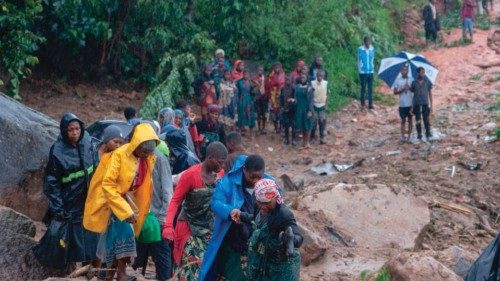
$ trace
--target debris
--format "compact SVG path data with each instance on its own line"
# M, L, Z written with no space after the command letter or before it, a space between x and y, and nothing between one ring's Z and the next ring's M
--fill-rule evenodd
M284 174L280 176L280 177L283 183L283 186L286 191L297 191L298 189L296 185L295 185L287 174Z
M411 155L426 155L430 154L434 146L433 144L429 144L420 148L413 149L411 152Z
M259 144L255 143L254 146L255 148L259 148L260 147Z
M426 140L429 141L437 141L445 137L445 135L436 129L432 128L431 129L431 137ZM418 141L417 135L418 134L414 133L410 136L410 140L408 140L412 143L417 143Z
M335 164L334 162L333 167L339 172L343 172L347 170L351 169L355 167L361 166L361 165L365 159L361 159L351 164Z
M267 149L269 152L273 152L274 148L272 147L268 147Z
M359 121L355 118L354 118L350 121L355 123Z
M453 177L455 173L456 169L457 168L453 165L445 168L446 171L450 171L450 176Z
M494 136L490 136L488 135L484 137L483 136L483 140L488 143L495 142L497 139L497 137L493 135Z
M458 103L460 104L456 104L452 105L452 111L455 112L461 112L466 110L470 108L469 104L467 103Z
M301 158L297 158L291 161L292 164L297 165L310 165L313 161L311 157L299 157Z
M361 178L370 179L379 177L378 176L378 174L369 174L361 176Z
M371 148L380 147L384 145L385 143L389 138L390 137L386 137L381 139L380 139L363 144L363 147L366 148Z
M335 174L334 165L330 162L328 162L321 165L316 166L311 168L311 172L312 171L319 175L331 175Z
M344 246L349 247L351 246L350 243L343 238L341 234L332 227L330 226L326 226L325 229L332 237L334 241L335 240L341 242ZM355 242L353 241L348 241L351 242Z
M476 214L476 215L480 221L479 226L487 232L492 236L495 237L497 234L495 230L493 230L486 217L477 213Z
M437 207L445 209L459 213L467 214L471 214L472 212L471 210L467 208L453 203L441 202L437 200L433 200L432 204L431 202L431 207Z
M397 150L393 151L390 151L386 152L386 156L393 156L400 155L402 153L401 150Z
M482 164L483 163L477 162L470 162L462 160L457 163L460 165L464 168L468 170L474 171L475 170L479 170L481 168Z

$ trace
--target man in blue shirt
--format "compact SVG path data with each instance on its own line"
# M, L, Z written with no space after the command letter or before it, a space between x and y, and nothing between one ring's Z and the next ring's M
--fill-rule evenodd
M373 84L374 62L375 52L375 48L371 44L369 36L364 36L364 45L360 46L357 51L357 62L361 85L360 99L362 110L364 110L365 106L365 95L367 91L369 109L373 109L373 96L372 92Z

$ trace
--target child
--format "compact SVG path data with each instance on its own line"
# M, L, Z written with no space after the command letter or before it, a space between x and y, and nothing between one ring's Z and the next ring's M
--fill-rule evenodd
M259 134L265 134L266 120L266 114L268 110L269 103L269 99L266 93L266 78L264 74L264 68L259 65L257 74L252 80L254 87L256 99L255 97L255 107L257 115L257 119L258 129Z
M184 116L182 120L182 126L180 126L183 130L186 136L187 145L190 151L196 154L196 150L195 143L200 141L200 138L198 134L197 129L194 123L196 116L192 111L190 104L184 100L180 100L176 103L175 108L181 110ZM175 115L174 120L175 122Z
M210 105L208 108L208 118L205 120L201 120L196 123L196 126L199 133L204 135L204 140L201 146L201 159L205 159L206 149L210 143L217 141L221 142L225 145L225 133L224 126L219 120L219 107L216 105Z
M289 77L293 85L295 84L300 80L300 76L302 72L303 66L304 68L305 62L302 60L298 60L300 61L297 61L295 69L290 73Z
M271 112L271 118L273 121L276 133L280 133L279 122L279 95L281 90L285 83L285 75L282 68L282 64L279 62L273 63L273 69L270 75L268 80L269 86L269 92L268 96L269 96Z
M425 70L422 66L417 69L417 79L412 82L410 90L413 92L413 112L415 115L416 123L416 127L419 143L422 139L421 119L423 119L425 129L426 133L426 138L428 142L432 136L430 125L429 117L432 112L432 106L433 102L432 95L432 84L429 80L425 75Z
M319 123L320 144L326 144L324 139L326 123L326 109L328 89L327 90L328 81L324 80L325 71L322 69L318 69L316 73L316 80L311 81L311 85L314 90L314 110L313 112L314 122L311 134L311 142L316 139L315 133Z
M465 41L467 36L466 35L468 30L470 37L471 44L473 41L473 29L474 13L474 9L476 5L476 2L472 0L465 0L462 4L460 12L460 16L462 21L462 35L463 41Z
M282 89L280 95L281 119L281 124L284 130L285 135L284 144L289 146L290 142L290 135L289 137L290 130L291 126L292 134L291 142L294 147L296 145L295 140L295 129L293 125L295 108L294 107L294 102L295 102L292 83L291 76L287 76L285 81L285 85Z
M235 105L237 101L237 96L236 98L237 90L236 85L231 78L231 74L230 71L224 71L223 79L220 84L220 89L219 106L221 111L222 117L222 121L225 125L230 127L234 125L233 121L235 117Z
M177 128L181 128L183 127L184 117L183 111L179 109L175 109L174 112L175 113L174 120L174 124Z
M310 148L309 140L310 132L312 128L313 110L313 88L307 83L307 74L302 74L300 78L300 83L294 87L295 109L295 114L294 121L296 130L302 131L303 135L303 144L301 149L305 149Z
M401 120L401 138L400 143L408 142L410 139L412 128L412 112L413 94L410 90L410 86L414 79L408 76L408 65L403 65L401 69L401 76L398 76L393 86L394 92L395 95L399 95L399 113ZM408 124L408 131L405 127L406 121Z
M248 127L251 139L253 139L253 129L255 126L255 120L254 99L251 82L250 81L248 72L245 72L243 78L237 82L237 86L239 95L238 106L238 117L237 126L241 131Z
M275 181L270 179L262 179L256 183L254 192L257 206L259 210L255 218L255 228L249 241L248 256L248 280L262 281L266 280L285 281L300 281L300 253L298 250L304 240L297 225L292 211L284 204ZM243 213L240 217L244 218Z

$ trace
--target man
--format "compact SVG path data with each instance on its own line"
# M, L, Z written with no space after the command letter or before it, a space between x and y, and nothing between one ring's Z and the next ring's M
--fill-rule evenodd
M215 214L215 221L211 239L203 260L202 267L198 281L215 280L220 277L224 280L245 280L244 269L246 265L247 247L251 232L251 225L248 219L248 214L253 214L255 209L255 198L253 194L255 183L263 178L272 178L265 173L265 164L263 159L258 155L254 155L246 156L242 155L237 158L232 170L227 174L217 183L215 193L213 194L211 207Z
M135 108L129 106L124 109L124 115L128 124L132 126L133 126L140 122L140 118L139 118L135 115L137 114Z
M410 90L410 86L414 80L408 76L408 65L406 64L401 67L401 76L398 76L395 81L393 86L394 94L399 96L399 113L401 120L401 143L409 141L410 139L412 128L412 113L413 95ZM408 130L404 129L407 122L408 124Z
M358 70L360 79L361 87L360 99L361 105L361 109L364 110L365 108L365 95L367 92L368 98L369 109L373 109L373 99L372 92L373 84L374 62L375 52L375 48L371 45L371 41L369 37L365 35L364 40L364 44L358 48L357 53L357 58Z
M323 64L323 59L321 56L317 56L314 61L309 70L309 81L313 81L316 80L316 76L319 70L323 71L323 78L324 80L328 80L328 78L327 71L324 69Z
M324 79L325 72L321 69L316 73L316 80L311 81L311 85L314 89L313 108L314 108L313 113L314 122L311 134L311 143L314 143L316 138L316 128L319 126L320 144L326 144L324 139L326 123L326 113L327 95L328 91L327 87L329 82Z
M228 172L232 170L233 164L236 159L239 155L244 154L246 153L245 148L243 145L241 134L237 132L230 132L226 137L226 145L229 154L226 160L226 161L224 169L227 173Z
M462 4L460 12L460 16L462 21L462 38L465 43L467 35L467 31L468 32L470 36L470 41L472 44L473 40L473 31L474 13L474 9L476 5L474 1L472 0L464 0Z
M426 138L428 142L432 136L431 131L429 117L432 112L432 106L433 102L432 95L432 84L429 80L425 75L425 70L422 66L417 69L417 79L412 82L410 90L413 92L413 112L415 115L416 123L416 127L419 143L422 139L421 119L423 119L425 129L426 133Z
M163 239L173 242L174 246L173 256L174 262L178 268L176 275L179 280L197 280L198 274L200 270L201 260L204 255L211 234L213 222L213 214L210 208L210 200L214 191L214 185L216 177L221 178L224 174L224 170L222 169L228 154L227 150L221 142L213 142L207 148L207 156L204 162L191 167L182 174L177 185L168 208L166 219L162 234ZM181 213L177 216L177 221L174 228L174 222L178 213L179 207L181 207ZM212 177L212 181L207 179Z
M435 45L436 43L437 37L437 33L440 29L439 21L435 5L434 4L435 0L429 0L429 3L424 6L423 10L423 14L425 34L426 41L424 46L428 47L428 44L429 40L433 41Z

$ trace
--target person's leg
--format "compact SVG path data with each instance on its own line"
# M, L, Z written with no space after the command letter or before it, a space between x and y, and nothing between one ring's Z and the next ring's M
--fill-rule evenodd
M172 276L172 267L171 250L170 243L162 239L161 241L153 244L152 247L152 254L156 269L156 278L160 281L164 281L169 280Z
M425 48L429 47L428 46L428 42L430 37L430 32L426 27L425 29Z
M320 140L320 144L325 144L325 138L326 120L326 111L324 107L319 113L318 115L319 121L319 128Z
M314 144L316 141L316 132L318 125L319 118L318 114L316 110L316 108L314 108L313 112L312 123L312 127L310 135L310 143Z
M106 276L105 280L108 281L112 281L116 272L117 262L115 259L111 264L107 264L108 266L108 271L106 271Z
M308 148L310 146L309 139L310 135L310 131L308 130L303 130L303 143L302 147L304 148Z
M413 116L410 111L410 115L409 113L407 120L408 118L408 136L407 141L409 141L411 137L413 126Z
M129 263L129 258L122 258L117 260L117 281L126 281L128 276L127 276L126 272L126 268L128 261Z
M466 37L466 22L465 18L462 22L462 39L465 43Z
M468 21L468 27L471 40L471 44L473 41L473 23L472 19L469 18Z
M369 109L373 109L373 73L369 74L368 73L367 80L367 88L368 95Z
M366 74L359 74L360 80L360 84L361 88L360 93L360 101L362 109L364 109L365 105L365 101L366 83Z
M416 106L415 105L413 110L415 115L416 125L417 136L420 141L422 138L421 117L422 119L421 110L421 106L419 105Z
M422 105L422 113L424 125L426 133L426 138L428 139L432 137L431 129L430 124L429 115L430 117L430 109L428 105L424 105L423 107Z
M286 125L284 127L284 136L285 134L284 143L285 145L289 145L290 141L289 136L289 127L290 126Z

